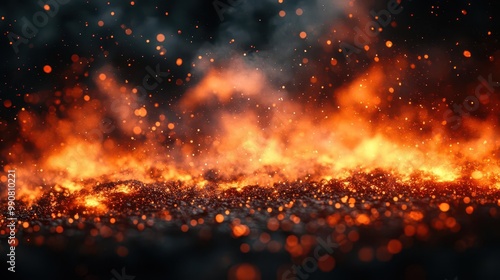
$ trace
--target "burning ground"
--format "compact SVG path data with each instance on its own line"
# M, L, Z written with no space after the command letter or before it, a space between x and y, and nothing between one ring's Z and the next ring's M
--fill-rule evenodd
M52 277L71 275L75 278L90 279L105 279L112 269L126 267L129 274L145 279L160 278L207 278L256 279L280 278L294 264L300 267L306 259L312 257L314 249L318 246L318 238L331 239L334 244L331 252L316 260L316 270L311 262L300 272L317 279L373 277L416 279L442 279L459 275L464 278L495 277L498 271L493 264L498 261L500 191L496 188L477 187L470 182L440 183L427 182L401 183L389 174L380 171L369 174L361 173L345 179L316 182L295 182L276 184L270 187L250 186L222 190L215 181L202 188L177 182L145 184L138 181L126 181L111 183L87 182L84 189L75 191L62 187L52 188L29 206L21 202L18 212L21 221L19 241L34 259L21 261L20 268L34 261L49 266L53 262L61 263L62 268L50 272ZM22 271L26 278L39 272ZM283 279L294 279L291 274Z

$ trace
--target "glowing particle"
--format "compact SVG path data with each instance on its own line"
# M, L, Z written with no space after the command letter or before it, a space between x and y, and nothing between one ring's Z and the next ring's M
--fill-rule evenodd
M303 14L303 10L301 8L297 8L299 9L296 9L296 13L299 17L300 16Z
M243 253L248 253L250 250L250 246L248 244L244 243L242 245L241 243L240 250Z
M160 35L159 33L156 37L156 40L161 43L162 42L165 40L165 35L164 35L160 33Z
M172 130L173 128L174 130L175 126L173 123L169 123L167 127Z
M391 48L393 45L392 41L386 41L386 46L389 48Z
M470 58L471 56L471 52L467 50L466 49L463 53L464 57Z
M239 237L248 235L250 232L248 226L242 224L238 224L233 227L232 232L234 236L235 237Z
M63 232L64 230L62 226L57 226L56 228L56 232L59 233L59 234Z
M141 133L142 131L142 130L139 126L135 126L133 129L133 133L137 135Z
M124 246L119 246L116 251L117 255L121 257L124 257L128 255L128 249Z
M181 66L183 62L184 61L180 58L177 58L176 63L177 66Z
M285 17L286 13L286 12L282 10L279 12L279 16L281 17Z
M12 101L10 100L5 100L4 103L4 107L9 108L12 106Z
M370 219L368 215L364 214L360 214L356 219L356 221L360 224L368 225L370 223Z
M447 203L442 203L439 205L439 209L443 212L447 212L450 209L450 205Z
M131 35L132 34L132 30L129 28L128 27L125 31L126 35Z
M77 54L73 54L71 57L72 62L74 62L75 63L79 61L79 56Z
M272 231L276 231L278 230L280 225L278 220L275 218L270 218L268 221L267 225L268 229Z
M243 263L232 267L229 271L228 279L242 280L245 279L261 279L260 273L258 269L252 265L247 263Z
M215 217L216 222L218 223L222 223L224 220L224 216L221 214L217 214Z
M52 72L52 67L50 65L45 65L43 68L43 70L46 74L47 72L47 74Z
M305 39L307 37L307 33L303 31L302 32L301 31L299 35L301 39Z
M372 261L374 257L374 253L372 248L366 247L362 248L358 251L358 257L360 260L361 261L366 262L370 262Z
M411 236L415 235L416 231L416 230L415 226L411 225L406 225L404 229L405 235L411 237Z
M395 239L391 240L390 240L387 246L387 251L392 254L396 254L400 252L402 249L402 244L399 240Z
M102 74L99 74L99 79L103 81L107 78L105 74L104 73L100 73Z
M98 22L98 26L100 27L104 26L104 22L101 20L99 21Z
M335 267L335 260L333 257L326 255L328 256L323 256L318 259L318 266L320 270L324 272L328 272L334 269Z

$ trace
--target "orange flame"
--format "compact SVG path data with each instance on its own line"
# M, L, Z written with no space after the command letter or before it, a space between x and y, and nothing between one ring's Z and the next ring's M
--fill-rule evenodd
M82 94L82 85L66 90L64 95L73 101L68 105L59 107L60 118L53 109L43 116L27 110L18 113L22 136L35 147L36 153L32 155L19 143L14 146L17 155L11 159L11 165L17 165L24 195L31 201L36 189L59 185L71 191L81 190L90 181L115 181L132 179L151 182L179 181L202 188L211 182L216 182L220 188L240 188L247 185L271 186L275 183L298 180L342 179L359 172L385 171L401 181L430 180L444 182L464 179L473 180L480 184L498 187L500 170L496 153L500 144L493 117L485 121L470 119L464 120L464 131L473 131L473 137L452 138L440 121L436 121L432 111L412 104L399 106L399 112L389 114L393 104L386 87L383 67L375 66L369 72L344 87L328 92L331 102L321 106L302 104L292 100L284 88L276 89L269 84L263 71L247 66L242 60L234 60L231 68L220 71L214 68L195 86L187 92L175 108L183 118L175 120L147 106L148 102L139 98L136 90L118 83L109 69L104 68L95 80L99 90L95 93ZM99 207L99 198L88 196L83 203L86 207Z

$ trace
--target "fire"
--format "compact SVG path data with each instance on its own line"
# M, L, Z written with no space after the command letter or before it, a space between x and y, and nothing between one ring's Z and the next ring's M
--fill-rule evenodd
M175 107L178 117L148 105L148 96L140 96L138 90L118 81L110 68L104 67L93 80L97 86L96 92L84 92L81 84L56 93L54 99L59 105L42 114L23 108L19 113L20 136L36 150L34 154L22 143L15 143L10 163L19 169L22 194L28 202L43 194L42 189L60 186L72 193L87 188L95 182L137 180L147 183L177 181L203 188L214 183L221 189L241 189L247 185L272 186L277 183L296 181L316 181L347 178L359 173L385 172L400 182L426 181L447 182L470 180L479 185L500 187L499 178L500 171L497 152L500 144L495 119L491 117L484 120L464 118L463 129L469 136L453 135L436 116L440 114L417 104L394 105L398 102L392 99L395 89L386 85L386 72L383 66L373 66L366 74L339 88L325 91L329 97L318 107L316 103L303 104L292 99L285 87L276 88L271 85L264 72L240 59L233 59L233 63L226 69L210 68L204 78L188 90ZM85 207L99 207L101 201L94 197L83 198ZM118 190L127 194L131 189L121 184ZM32 95L31 99L36 103L40 96ZM359 217L359 223L365 223L366 219Z

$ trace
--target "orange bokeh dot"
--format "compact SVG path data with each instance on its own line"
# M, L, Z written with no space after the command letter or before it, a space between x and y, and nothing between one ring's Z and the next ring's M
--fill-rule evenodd
M324 272L328 272L334 269L335 267L335 260L334 258L330 256L326 256L319 259L318 264L319 269Z
M215 219L218 223L222 223L224 220L224 216L221 214L217 214L215 218Z
M447 203L442 203L439 205L439 209L443 212L447 212L450 209L450 205Z
M301 31L299 35L301 39L305 39L307 37L307 33L303 31L302 32Z
M117 255L121 257L124 257L128 255L128 250L127 248L123 246L119 246L116 251Z
M400 252L402 249L402 244L399 240L395 239L391 240L390 240L387 246L387 251L392 254L396 254Z
M368 247L363 247L365 248L361 248L358 253L358 257L361 261L366 262L370 262L372 261L374 257L374 253L373 249Z
M287 246L291 246L292 247L297 245L298 243L298 239L295 235L291 235L286 238L286 242Z
M99 79L103 81L107 78L105 74L104 73L100 73L102 74L99 74Z
M467 50L466 49L463 53L464 57L470 58L471 56L471 52Z
M177 58L176 63L177 66L181 66L183 62L184 61L180 58Z
M58 233L62 233L64 230L62 226L57 226L56 229L57 234Z
M411 236L415 235L416 231L416 230L415 226L411 225L407 225L406 227L405 225L404 231L406 236Z
M165 39L165 35L164 35L160 33L160 34L157 35L156 38L158 42L163 42Z
M279 228L279 222L278 220L274 218L270 218L268 221L267 226L269 230L273 231L277 231Z
M244 263L232 267L229 272L228 279L235 280L252 280L261 279L259 270L254 266L250 264Z
M77 54L73 54L71 57L72 62L78 62L79 60L79 56Z
M45 65L43 68L43 70L46 74L47 72L47 74L52 72L52 67L50 65Z
M241 243L240 250L240 251L244 253L248 253L250 250L250 246L248 244L244 243L242 245Z
M141 133L142 131L142 129L140 127L136 126L133 128L133 133L137 135Z

